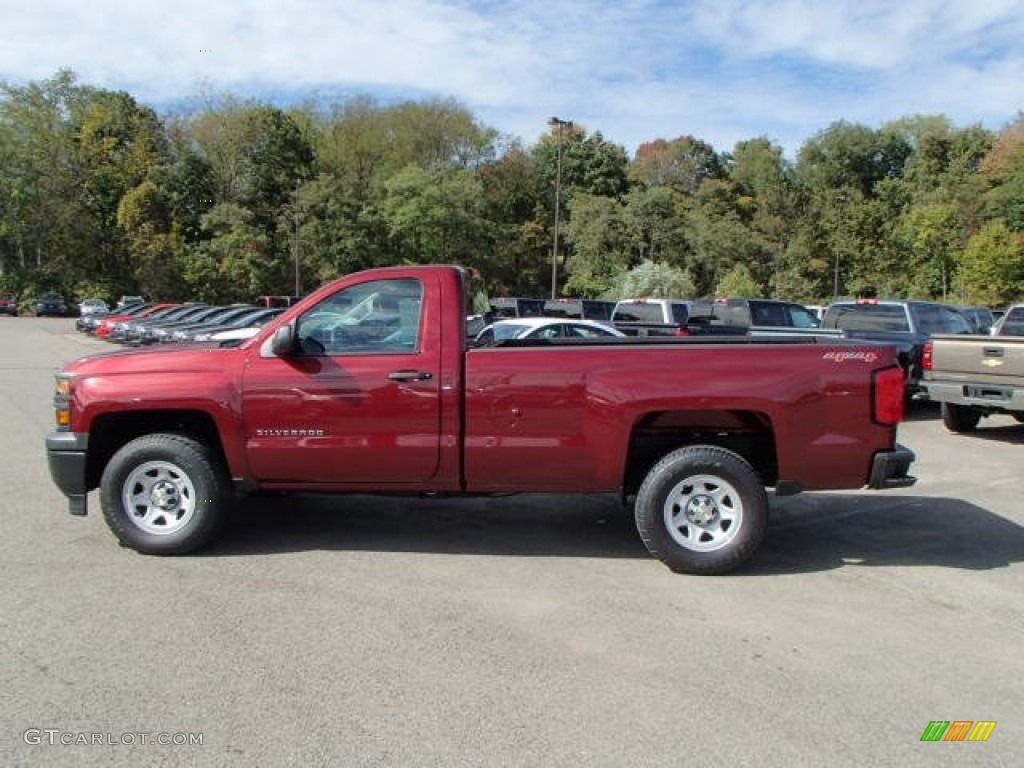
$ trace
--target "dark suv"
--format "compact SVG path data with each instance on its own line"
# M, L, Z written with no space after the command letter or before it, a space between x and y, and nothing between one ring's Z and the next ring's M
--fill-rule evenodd
M17 294L6 292L4 293L0 293L0 314L6 314L14 317L18 315L18 299Z
M540 317L544 315L545 300L541 299L510 297L495 297L490 299L491 310L495 319L519 317Z
M68 312L68 308L63 297L56 293L48 293L39 297L35 304L36 315L40 317L45 316L51 316L64 317Z
M759 336L768 336L791 335L802 332L817 332L820 323L816 314L802 304L782 300L755 298L717 298L712 303L712 316L724 324L750 328L750 335Z
M580 319L591 319L606 322L610 322L616 302L603 300L572 298L559 298L545 301L543 312L544 316Z

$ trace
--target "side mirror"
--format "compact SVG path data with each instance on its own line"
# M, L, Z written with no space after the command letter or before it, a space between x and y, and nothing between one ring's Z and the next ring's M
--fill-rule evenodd
M294 351L294 343L293 328L290 323L287 323L276 329L271 341L271 350L273 354L279 357L288 357L292 355Z

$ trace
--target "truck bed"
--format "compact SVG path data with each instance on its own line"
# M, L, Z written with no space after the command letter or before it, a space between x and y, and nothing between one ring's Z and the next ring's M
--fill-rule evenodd
M932 339L931 372L926 378L968 382L985 382L1003 386L1024 387L1024 337L996 336L934 335Z
M941 403L944 422L952 432L968 432L973 430L981 417L996 413L1010 413L1020 420L1024 419L1024 337L992 336L934 335L925 348L924 363L924 384L931 400Z

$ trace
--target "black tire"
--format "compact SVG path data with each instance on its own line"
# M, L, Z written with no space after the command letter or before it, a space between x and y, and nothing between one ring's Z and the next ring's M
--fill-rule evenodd
M636 497L635 516L637 529L649 552L678 574L714 575L731 571L747 560L756 551L764 536L768 514L768 500L762 481L750 465L736 453L718 447L697 445L681 448L667 455L652 468L644 480Z
M105 468L100 485L100 497L103 514L109 527L123 545L144 554L177 555L193 552L210 542L218 533L228 516L230 505L229 482L219 462L213 458L209 449L196 440L176 434L151 434L133 440L116 452Z
M1010 414L1018 423L1024 423L1024 413L1020 412L1014 412Z
M950 431L956 433L968 433L974 431L981 418L981 412L968 406L966 406L943 402L941 406L941 414L944 425Z

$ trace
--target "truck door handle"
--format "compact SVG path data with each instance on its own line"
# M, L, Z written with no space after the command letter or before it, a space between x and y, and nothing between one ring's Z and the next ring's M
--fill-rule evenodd
M999 347L983 347L983 355L986 357L1004 357L1004 352L1003 348Z
M407 382L412 381L426 381L432 379L432 373L425 371L402 370L389 373L388 378L393 381Z

